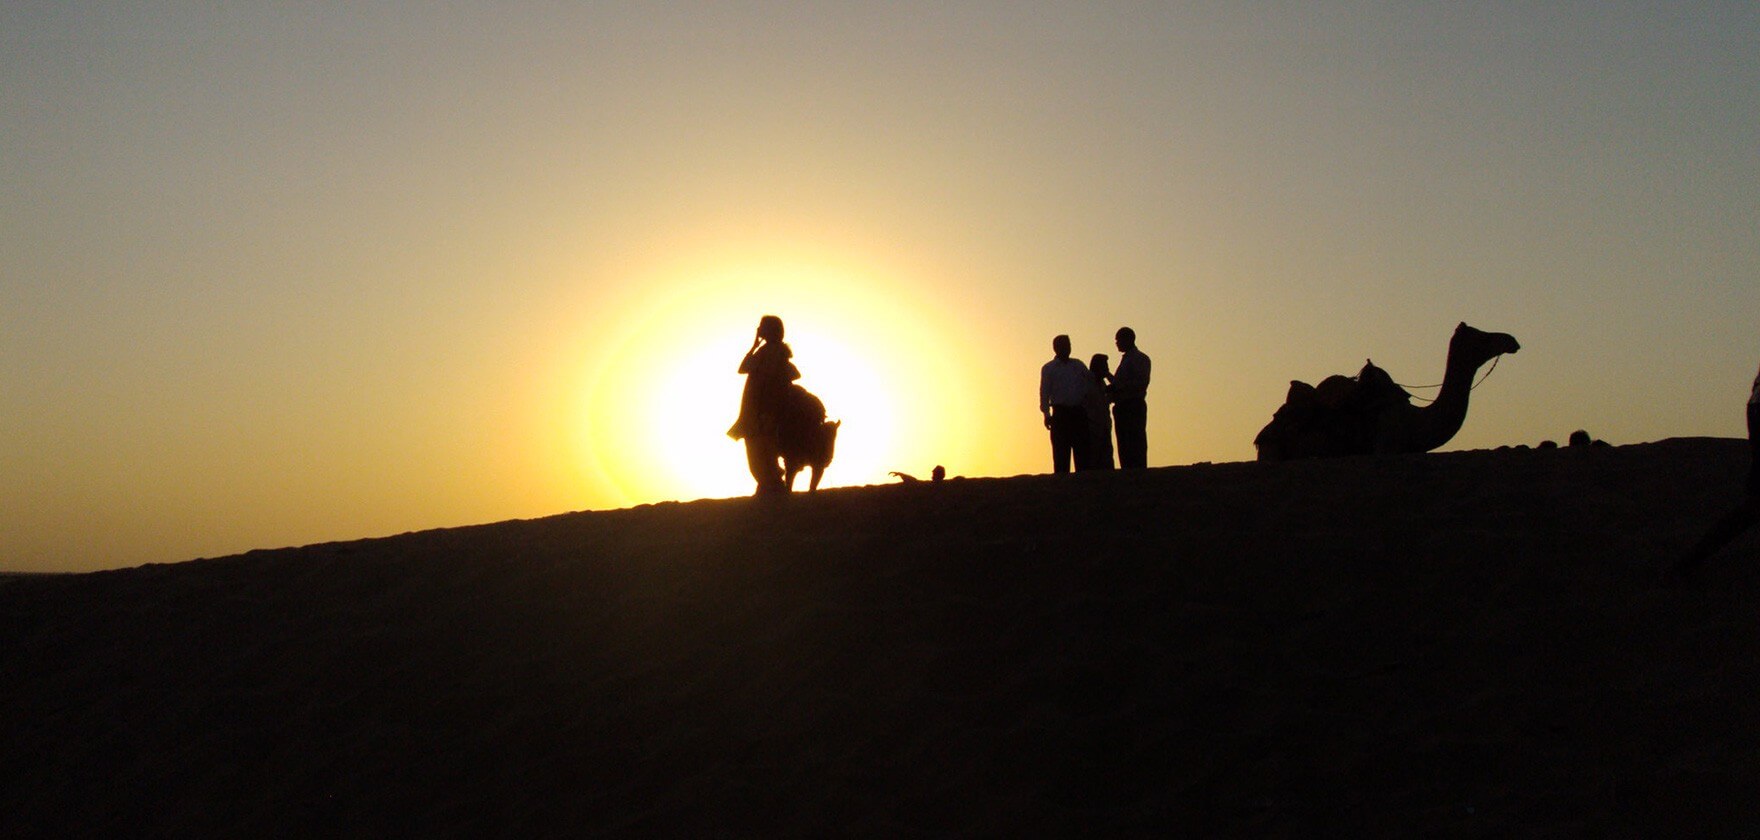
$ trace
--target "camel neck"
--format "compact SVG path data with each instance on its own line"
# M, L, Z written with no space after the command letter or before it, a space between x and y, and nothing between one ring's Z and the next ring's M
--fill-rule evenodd
M1467 413L1473 377L1481 363L1475 361L1474 354L1462 351L1452 343L1445 367L1445 374L1439 394L1433 403L1421 411L1425 421L1417 436L1420 451L1429 451L1446 443L1463 425Z

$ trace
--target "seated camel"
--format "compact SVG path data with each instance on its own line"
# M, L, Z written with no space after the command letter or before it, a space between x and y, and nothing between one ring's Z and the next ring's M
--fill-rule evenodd
M1299 381L1291 382L1286 400L1254 440L1259 460L1271 461L1364 454L1413 453L1429 452L1447 443L1462 428L1467 412L1476 370L1501 355L1518 352L1520 345L1511 335L1477 330L1463 322L1458 325L1449 343L1440 393L1429 406L1420 407L1410 404L1410 395L1383 370L1368 362L1356 377L1331 376L1315 387Z

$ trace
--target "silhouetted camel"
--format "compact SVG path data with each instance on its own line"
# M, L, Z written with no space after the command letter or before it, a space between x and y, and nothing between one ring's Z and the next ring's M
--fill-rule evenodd
M795 383L789 387L788 408L781 420L778 430L779 451L784 465L784 481L787 489L792 490L796 476L804 468L811 467L809 492L816 490L824 472L834 458L836 437L842 421L827 421L825 408L821 400Z
M1442 389L1434 402L1421 408L1410 403L1410 395L1370 361L1355 378L1330 376L1317 387L1292 380L1286 401L1254 440L1259 460L1270 461L1376 453L1424 453L1448 443L1465 422L1474 373L1492 358L1521 349L1518 342L1509 334L1484 332L1459 323L1450 341Z

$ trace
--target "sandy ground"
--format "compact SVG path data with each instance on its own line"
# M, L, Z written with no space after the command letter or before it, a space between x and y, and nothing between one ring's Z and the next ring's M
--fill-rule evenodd
M1611 449L1483 452L1279 465L1235 464L836 490L778 500L735 499L585 513L88 575L8 578L0 585L0 836L776 835L1071 832L1286 836L1652 836L1753 831L1760 815L1760 539L1751 533L1716 560L1695 589L1655 587L1653 567L1682 551L1739 492L1746 442L1693 439Z

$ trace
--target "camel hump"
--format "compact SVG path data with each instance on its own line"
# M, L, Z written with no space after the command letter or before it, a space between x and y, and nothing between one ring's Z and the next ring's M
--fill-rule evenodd
M1411 395L1404 388L1397 384L1385 370L1368 361L1358 374L1358 400L1365 405L1375 406L1389 402L1397 402L1410 403Z
M819 422L824 420L827 414L824 404L818 397L796 383L790 386L791 401L796 412L813 422Z
M1338 407L1351 397L1356 392L1358 384L1355 379L1342 375L1331 375L1322 380L1320 384L1314 388L1314 400L1321 405L1329 407Z

